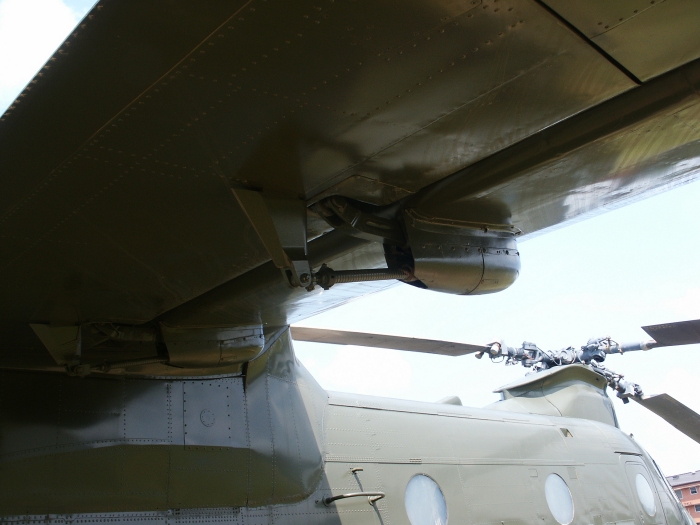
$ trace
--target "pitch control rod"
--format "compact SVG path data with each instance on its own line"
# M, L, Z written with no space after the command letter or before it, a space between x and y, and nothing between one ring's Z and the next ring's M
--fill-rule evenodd
M613 390L617 392L617 397L621 399L626 405L629 401L629 398L633 398L642 399L644 395L642 388L638 384L625 380L623 375L613 371L596 362L591 362L591 366L606 379L608 386Z
M394 270L390 269L374 269L352 270L344 270L336 271L329 267L324 263L316 273L312 272L310 285L306 287L308 291L312 290L316 284L325 290L327 290L335 284L341 283L364 282L396 279L397 280L406 279L408 276L407 272L398 269Z

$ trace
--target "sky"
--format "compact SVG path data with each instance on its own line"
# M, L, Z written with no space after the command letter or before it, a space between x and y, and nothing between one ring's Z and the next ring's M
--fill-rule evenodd
M621 342L649 339L640 326L700 318L700 182L696 182L520 243L522 265L521 276L509 290L493 295L472 297L452 296L401 285L355 301L307 320L299 325L382 333L484 344L501 338L514 347L526 340L548 349L582 345L591 337L608 335ZM468 356L455 358L394 351L296 342L297 355L325 389L431 402L457 394L465 405L481 407L499 400L492 390L524 376L526 370L519 366L506 367ZM93 3L88 0L0 0L0 112L8 107ZM641 385L647 395L666 392L700 413L700 344L608 357L605 365ZM667 475L700 470L700 446L636 403L623 404L613 397L621 428L647 449Z
M700 222L700 183L696 182L628 206L565 227L519 244L522 266L521 275L512 287L498 294L470 297L446 295L402 285L355 301L305 321L299 325L370 332L483 344L499 339L514 347L528 340L547 350L582 345L591 337L610 336L619 342L649 340L640 326L700 318L700 246L697 229ZM500 399L492 390L523 377L527 370L520 366L507 366L469 355L457 358L296 342L297 355L325 389L427 401L458 395L464 405L482 407ZM700 344L609 356L604 365L641 385L646 394L667 393L700 413ZM611 392L621 428L645 447L668 475L700 469L700 446L636 403L623 405Z

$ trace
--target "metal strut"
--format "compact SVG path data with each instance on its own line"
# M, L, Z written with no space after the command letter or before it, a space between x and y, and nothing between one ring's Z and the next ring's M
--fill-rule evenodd
M307 209L304 201L294 197L275 195L252 190L236 188L232 190L243 211L249 219L274 264L279 268L292 287L302 287L309 291L314 290L316 283L325 290L338 283L347 283L410 278L409 273L401 270L379 269L335 271L324 263L317 272L313 272L308 259L307 224ZM400 236L395 224L386 219L361 216L363 228L371 230L373 235L381 239ZM337 205L346 215L354 217L352 224L356 225L358 221L357 213L342 207L344 201L338 197Z
M308 290L312 290L316 283L325 290L338 283L367 282L371 281L390 280L394 279L399 280L405 279L409 276L407 272L399 269L388 269L342 270L336 271L329 267L324 263L317 272L312 273L312 282Z

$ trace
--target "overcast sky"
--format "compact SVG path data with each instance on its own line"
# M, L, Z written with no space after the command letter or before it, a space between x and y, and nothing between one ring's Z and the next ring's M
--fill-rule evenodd
M588 338L607 334L620 341L647 340L642 325L700 318L700 234L700 183L694 183L521 243L522 271L519 279L508 291L485 297L455 297L402 285L307 320L304 325L482 343L503 338L513 347L526 339L548 349L582 345ZM297 354L326 389L429 401L452 395L460 396L465 405L483 406L498 400L492 389L524 376L524 368L498 365L469 356L454 358L416 355L394 351L297 343ZM91 6L90 0L0 0L0 111L7 107ZM700 345L609 357L605 365L641 384L647 394L667 392L699 412L698 388L700 365ZM622 429L631 433L654 456L666 475L700 469L700 446L636 404L623 405L614 400Z

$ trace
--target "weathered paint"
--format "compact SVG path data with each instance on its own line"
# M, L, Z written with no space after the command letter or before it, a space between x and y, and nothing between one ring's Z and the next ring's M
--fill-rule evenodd
M97 523L106 519L119 523L205 523L222 521L244 524L385 523L408 524L403 497L407 482L417 473L427 474L439 484L447 501L450 523L556 525L544 498L544 480L555 472L567 481L575 502L574 525L627 522L641 525L627 471L629 464L646 472L655 489L658 511L654 521L644 523L681 525L683 518L674 497L643 450L618 428L598 421L324 392L295 358L287 331L272 339L267 352L249 364L245 373L234 377L178 379L79 378L40 373L4 372L1 410L2 450L0 504L3 522L64 522ZM372 507L365 498L349 498L324 506L323 497L358 491L380 491L387 494Z

